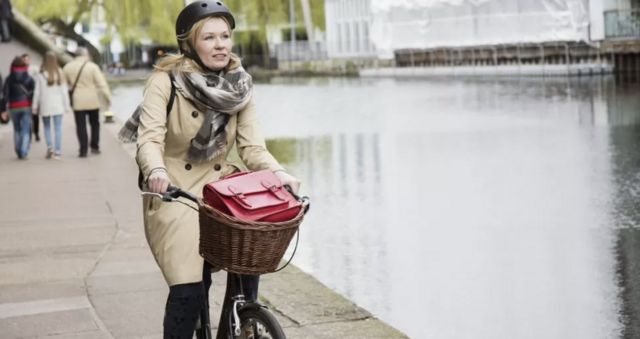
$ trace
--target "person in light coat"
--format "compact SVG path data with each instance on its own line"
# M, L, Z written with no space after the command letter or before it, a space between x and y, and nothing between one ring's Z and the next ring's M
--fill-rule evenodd
M35 88L32 105L32 110L38 113L42 118L44 126L44 133L47 146L46 158L53 158L59 160L61 156L61 130L63 114L72 112L68 95L68 89L64 75L59 65L55 53L48 51L45 56L40 73L35 76ZM54 141L52 135L51 128L53 124Z
M142 103L120 132L121 139L130 140L137 135L137 160L148 191L163 194L170 183L200 196L205 185L233 171L234 167L227 162L227 156L235 142L242 161L251 170L273 170L282 182L297 192L300 182L288 173L268 151L258 125L258 112L253 97L251 77L243 69L239 58L231 52L232 45L231 34L235 24L234 18L226 7L217 1L195 1L183 9L177 19L176 28L181 54L168 56L161 60L146 84ZM199 237L199 222L197 212L181 204L170 204L146 195L143 199L143 211L146 237L153 255L170 289L165 311L164 338L192 338L198 317L211 283L210 267L205 264L198 251ZM243 284L250 300L257 297L258 276L244 276ZM176 91L175 101L167 111L171 95L171 79L169 73L173 74Z
M69 87L73 92L71 99L71 105L74 111L76 127L76 131L79 143L79 157L83 158L87 156L89 145L93 154L100 154L99 139L100 130L99 111L101 104L101 97L109 107L112 96L105 78L98 65L89 60L89 53L86 48L82 47L77 50L78 56L73 60L64 66L63 70ZM91 128L91 136L89 141L87 131L87 117Z

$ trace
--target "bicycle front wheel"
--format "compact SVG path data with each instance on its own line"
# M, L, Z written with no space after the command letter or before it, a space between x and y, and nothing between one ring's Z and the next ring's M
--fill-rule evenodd
M239 315L241 323L241 334L240 338L245 339L287 339L282 328L273 314L266 309L261 307L262 308L251 308L242 310Z

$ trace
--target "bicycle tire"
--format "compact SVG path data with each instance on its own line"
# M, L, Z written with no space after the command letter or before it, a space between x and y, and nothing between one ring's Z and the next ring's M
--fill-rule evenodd
M248 308L241 311L239 315L241 324L241 334L239 338L246 339L287 339L282 328L274 315L265 308L261 307L259 308Z

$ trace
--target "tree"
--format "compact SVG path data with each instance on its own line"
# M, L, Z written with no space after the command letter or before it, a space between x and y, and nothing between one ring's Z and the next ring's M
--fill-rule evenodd
M58 34L88 47L95 60L99 60L99 50L81 35L75 32L75 28L78 23L89 24L94 22L98 19L106 21L107 27L107 33L104 42L109 42L116 33L120 36L124 43L136 43L146 37L157 43L168 44L175 44L175 35L173 25L178 14L184 6L184 0L43 0L39 1L29 0L14 0L14 6L28 17L42 25L49 25Z
M156 43L163 44L176 44L175 33L175 22L179 13L184 6L184 0L104 0L104 8L106 12L106 20L115 30L120 36L124 43L137 42L146 37Z
M267 27L272 26L285 25L289 24L289 0L226 0L225 2L236 16L236 20L245 24L238 28L242 31L255 31L262 46L262 51L265 65L268 65L269 53L267 34ZM315 23L322 29L324 28L324 0L311 0L306 2L310 4L311 20ZM295 0L296 22L296 26L302 24L303 12L299 0ZM250 34L242 34L236 41L237 44L248 44L253 36ZM307 30L312 29L311 25L306 25ZM308 32L309 37L314 35Z
M98 19L107 23L106 35L101 41L108 44L117 33L125 44L138 43L145 37L159 44L176 45L174 24L178 14L184 6L184 0L14 0L14 6L28 17L42 25L49 25L58 34L88 47L95 60L100 60L99 50L81 35L75 32L75 28L78 23L88 24L93 23ZM265 66L268 65L269 53L267 34L267 27L288 24L289 20L289 0L226 0L225 4L231 9L239 23L244 23L239 30L252 31L258 34L239 34L236 43L247 44L256 39L261 46ZM309 2L312 21L322 29L324 26L324 0L304 0ZM296 26L303 23L301 0L296 0ZM307 22L307 30L312 29Z
M285 3L288 0L227 0L226 3L235 15L238 21L244 23L244 27L236 27L248 31L247 34L238 35L240 38L236 40L236 44L247 44L251 42L252 36L249 31L256 31L258 42L262 45L263 65L268 66L270 57L267 35L267 26L274 25L286 21L287 15L287 7Z
M44 1L14 0L14 6L28 17L42 25L48 24L58 34L64 37L75 41L87 47L94 58L99 56L99 52L91 43L75 32L74 28L79 21L95 6L97 0L54 0Z

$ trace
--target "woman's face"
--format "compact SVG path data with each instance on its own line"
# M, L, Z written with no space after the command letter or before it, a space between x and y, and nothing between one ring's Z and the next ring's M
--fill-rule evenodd
M228 65L232 46L231 33L226 21L220 18L211 18L206 21L196 38L195 47L196 52L204 64L204 65L213 70L220 70Z

